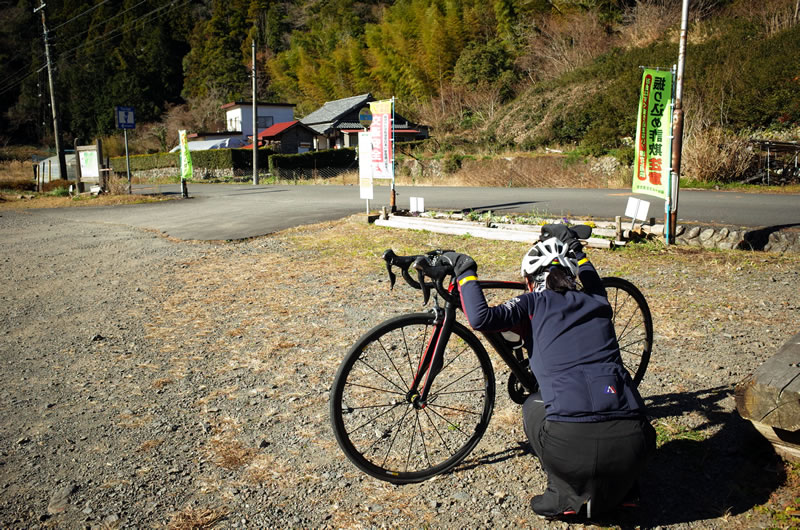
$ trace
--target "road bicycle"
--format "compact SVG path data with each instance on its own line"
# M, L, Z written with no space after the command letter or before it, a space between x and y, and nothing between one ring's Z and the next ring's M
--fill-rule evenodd
M452 267L439 264L438 257L445 251L439 250L420 255L398 256L390 249L383 254L392 288L397 278L391 267L398 267L406 283L422 292L424 306L433 292L434 304L429 311L396 316L378 325L365 334L352 346L338 369L330 394L330 412L333 429L339 446L352 463L370 476L396 484L419 482L452 469L474 449L485 432L493 411L495 398L495 374L487 350L474 332L456 320L460 302ZM621 278L607 277L602 279L613 311L613 321L624 364L637 387L643 378L651 354L653 333L651 313L644 296L632 283ZM511 399L520 405L539 387L530 369L520 335L507 332L481 332L484 338L511 371L507 387ZM525 285L520 282L480 280L483 291L506 290L515 293L525 292ZM416 281L408 271L412 268L418 272ZM589 237L582 231L581 240Z

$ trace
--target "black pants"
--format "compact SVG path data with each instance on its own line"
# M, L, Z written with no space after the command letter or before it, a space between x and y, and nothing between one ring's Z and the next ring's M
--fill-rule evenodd
M578 511L587 500L591 499L594 514L615 509L634 485L645 466L647 458L655 450L655 431L646 419L623 419L592 423L559 422L546 420L544 405L539 394L534 394L527 399L523 407L523 418L524 430L535 453L539 458L548 476L548 487L544 498L539 501L539 507L546 507L544 515L557 515L570 510Z

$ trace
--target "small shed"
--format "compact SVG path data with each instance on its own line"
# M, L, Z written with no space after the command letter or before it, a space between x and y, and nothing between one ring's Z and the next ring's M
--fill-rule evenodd
M291 154L307 152L313 148L313 143L316 132L309 127L296 120L288 122L277 123L258 134L258 143L259 147L273 147L276 152ZM245 147L252 148L252 144Z

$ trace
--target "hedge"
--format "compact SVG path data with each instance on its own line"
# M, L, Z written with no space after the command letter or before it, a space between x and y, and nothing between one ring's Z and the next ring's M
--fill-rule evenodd
M213 150L193 151L191 155L193 167L208 169L232 169L237 170L252 169L252 149L214 149ZM178 167L180 154L176 153L159 153L144 155L136 155L130 156L131 171L136 171L174 167ZM124 156L110 158L110 163L113 170L122 173L126 172L126 162ZM268 149L258 149L258 167L266 167L273 151Z
M269 171L272 173L276 169L313 169L325 167L348 167L354 164L356 159L356 153L355 148L341 148L318 151L313 151L297 154L276 154L269 157Z

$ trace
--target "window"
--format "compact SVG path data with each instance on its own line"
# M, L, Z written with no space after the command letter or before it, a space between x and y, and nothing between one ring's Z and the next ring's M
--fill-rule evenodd
M260 129L264 129L270 127L274 124L274 116L257 116L257 127Z

